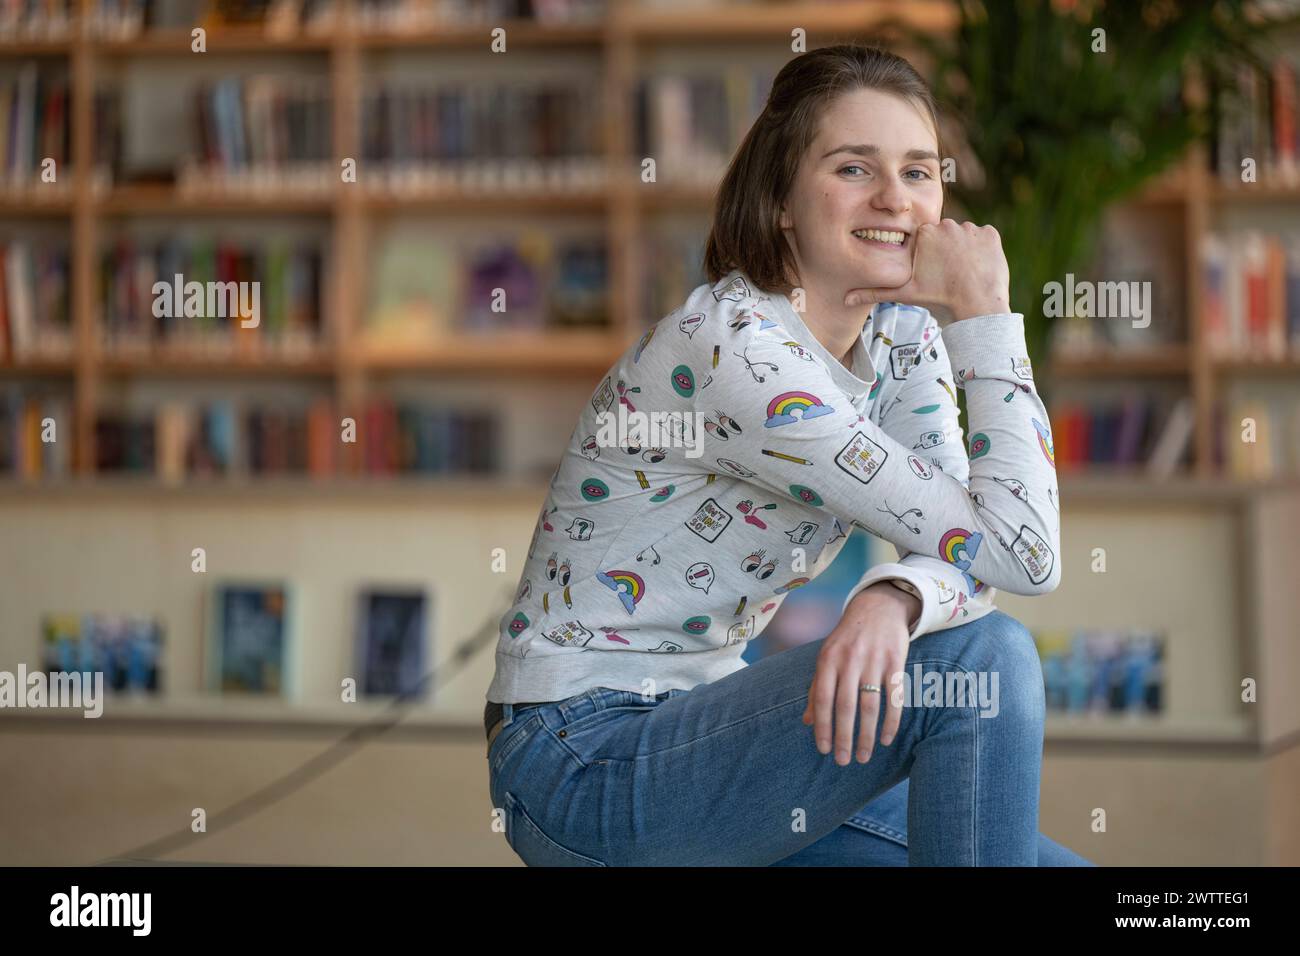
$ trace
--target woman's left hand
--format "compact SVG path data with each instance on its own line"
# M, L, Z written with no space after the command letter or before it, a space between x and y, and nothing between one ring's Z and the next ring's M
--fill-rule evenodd
M881 703L893 674L903 670L910 638L909 623L921 606L919 600L885 582L877 582L858 594L846 609L839 623L823 642L803 719L804 724L812 723L819 752L829 754L833 729L837 763L845 767L849 762L854 722L861 701L857 758L862 764L870 760ZM891 700L886 702L886 714L880 743L890 745L901 721L901 708ZM879 686L880 692L863 692L860 688L865 682Z

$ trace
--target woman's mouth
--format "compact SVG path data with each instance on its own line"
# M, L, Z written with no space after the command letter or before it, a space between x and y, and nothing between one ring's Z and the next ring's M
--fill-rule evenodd
M866 229L853 230L852 233L855 237L869 245L885 248L900 249L906 245L908 234L904 231L870 228Z

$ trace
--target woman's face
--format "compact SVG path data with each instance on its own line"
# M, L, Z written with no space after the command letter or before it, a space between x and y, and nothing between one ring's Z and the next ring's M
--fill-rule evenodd
M837 97L823 113L819 133L801 162L790 194L782 210L781 224L797 263L799 286L818 289L828 299L860 287L899 287L911 279L916 227L940 221L943 197L936 135L926 115L904 98L875 90L861 89ZM864 238L861 230L872 228L903 233L901 244L889 241L892 237Z

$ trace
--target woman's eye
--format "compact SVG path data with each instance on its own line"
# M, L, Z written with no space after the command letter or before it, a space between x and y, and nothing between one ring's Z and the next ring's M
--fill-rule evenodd
M927 170L921 169L911 169L913 170L908 170L906 174L915 173L920 174L920 178L927 179L932 178Z
M865 174L866 171L864 167L855 164L842 168L839 172L844 173L854 169L862 171ZM850 177L853 178L859 178L857 177Z

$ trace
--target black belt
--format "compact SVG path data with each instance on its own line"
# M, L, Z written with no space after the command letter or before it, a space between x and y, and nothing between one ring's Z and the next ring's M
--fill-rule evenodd
M504 704L488 701L485 707L484 716L485 736L490 737L492 728L504 718ZM549 701L545 702L524 702L512 703L512 707L516 712L523 708L547 705L554 702Z

